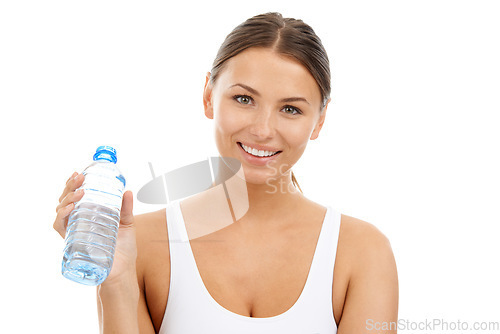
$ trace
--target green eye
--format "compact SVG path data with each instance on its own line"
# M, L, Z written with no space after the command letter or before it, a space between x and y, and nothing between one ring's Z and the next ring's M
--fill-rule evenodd
M246 95L237 95L233 97L235 100L242 104L250 104L252 99L252 98Z
M293 115L301 114L301 111L298 109L294 107L290 106L286 106L282 109L288 114Z

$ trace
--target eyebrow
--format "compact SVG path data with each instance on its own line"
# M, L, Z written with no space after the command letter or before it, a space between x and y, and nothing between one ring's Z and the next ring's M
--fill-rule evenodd
M259 92L251 87L240 83L238 83L228 87L231 88L237 86L239 86L245 89L251 93L255 95L260 97L261 96ZM301 97L290 97L288 98L284 98L279 101L280 102L290 102L301 101L305 102L310 105L310 104L305 98Z

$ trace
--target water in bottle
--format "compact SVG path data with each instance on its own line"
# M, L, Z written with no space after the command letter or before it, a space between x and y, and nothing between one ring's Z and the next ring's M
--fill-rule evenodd
M102 283L107 277L112 267L119 224L123 192L125 187L125 179L116 165L116 152L111 146L99 146L93 158L94 162L89 165L83 172L85 178L81 188L85 191L82 199L75 203L75 207L69 216L65 239L66 245L64 251L62 265L62 273L64 277L82 284L94 286Z

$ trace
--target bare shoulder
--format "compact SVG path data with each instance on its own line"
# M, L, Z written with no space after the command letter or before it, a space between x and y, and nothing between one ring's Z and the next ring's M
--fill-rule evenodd
M343 251L352 259L357 259L357 267L365 265L369 262L372 263L376 263L381 261L388 256L392 257L393 252L390 242L386 235L381 232L376 226L368 222L346 215L342 214L340 230L340 238L344 247Z
M398 281L396 264L392 248L389 239L374 225L365 221L346 215L342 215L339 239L339 252L344 255L342 260L348 270L346 298L338 328L339 332L350 332L363 333L368 332L366 326L367 321L396 321L398 310Z
M342 224L346 231L354 234L358 234L358 236L373 236L378 237L385 238L385 235L374 225L370 223L354 217L342 214Z
M137 262L137 269L140 276L139 279L141 281L145 275L150 274L151 268L153 268L161 262L165 262L162 265L169 264L169 253L168 234L166 222L166 214L165 209L159 209L161 210L140 214L135 216L134 221L136 229L136 237L138 253ZM163 256L158 255L163 254Z
M344 303L348 287L352 287L353 283L378 271L389 273L393 276L396 269L392 250L389 239L373 224L354 217L342 214L337 249L337 256L335 262L335 271L337 283L337 287L334 286L338 294L337 304L343 305Z
M382 290L382 285L393 294L397 294L398 286L397 268L393 252L390 241L386 235L377 228L374 224L346 215L342 215L339 237L338 251L341 256L340 262L345 270L345 280L352 291L353 286L361 287L363 284L366 288Z
M167 236L166 220L166 216L165 209L159 209L161 210L141 214L134 216L134 221L136 228L136 235L138 247L150 245L151 241L160 240Z
M137 215L134 216L136 226L139 228L143 228L147 226L150 227L153 225L158 225L161 221L165 222L166 218L166 215L165 208L159 210L145 213Z

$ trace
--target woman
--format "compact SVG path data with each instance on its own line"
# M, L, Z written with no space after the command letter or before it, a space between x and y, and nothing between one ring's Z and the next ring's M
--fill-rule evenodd
M97 289L99 319L102 332L139 333L372 333L395 333L395 328L387 324L397 321L398 283L394 257L388 239L371 224L340 213L309 200L293 186L298 183L290 169L301 157L309 140L317 139L323 125L330 98L330 74L328 58L320 40L309 26L300 20L284 18L278 13L268 13L250 18L234 29L221 46L211 71L207 74L203 98L205 116L214 120L215 139L221 157L237 158L242 167L233 189L246 189L243 195L229 191L222 195L214 189L168 204L166 209L133 217L132 211L132 192L124 193L115 259L110 275ZM74 191L84 183L82 174L73 173L61 195L54 227L63 237L69 214L83 193ZM218 224L224 202L230 209L232 224Z

